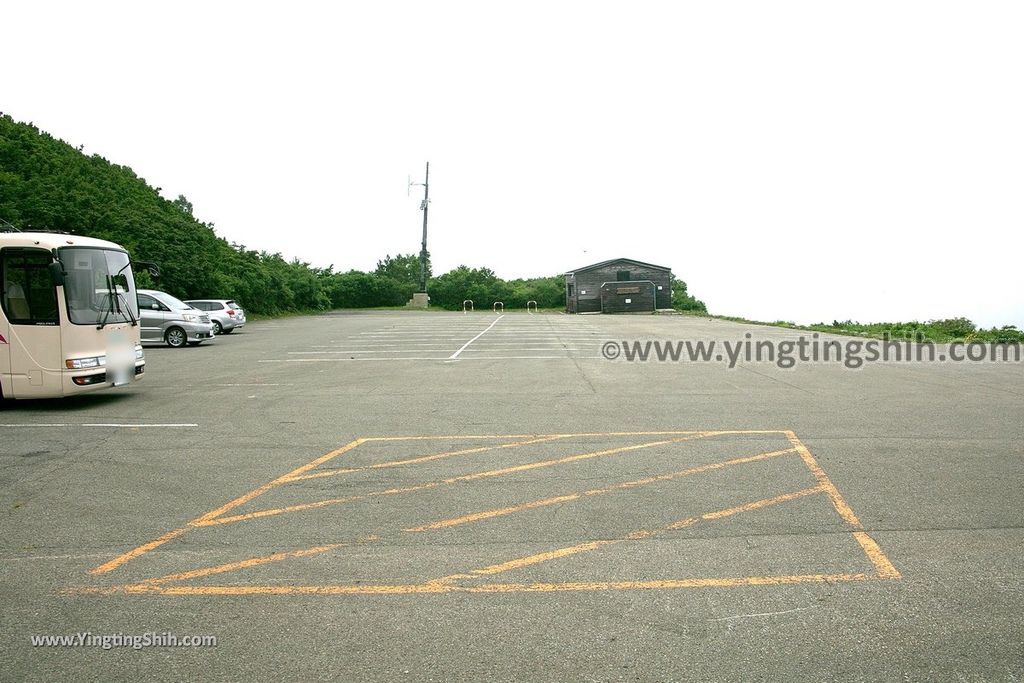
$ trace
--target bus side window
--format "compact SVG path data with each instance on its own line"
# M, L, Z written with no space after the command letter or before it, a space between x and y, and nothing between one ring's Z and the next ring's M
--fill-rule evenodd
M52 259L48 252L36 250L28 251L5 251L0 266L2 277L3 295L0 299L5 314L10 322L16 324L57 324L58 318L56 292L48 272L48 266Z
M30 319L31 316L24 290L22 285L12 280L7 280L4 287L6 302L6 308L12 320L23 320Z

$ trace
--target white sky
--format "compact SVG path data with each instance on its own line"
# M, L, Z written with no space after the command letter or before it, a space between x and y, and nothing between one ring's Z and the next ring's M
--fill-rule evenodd
M424 161L431 161L430 249L437 274L460 264L490 267L506 278L554 274L618 255L668 265L717 313L803 322L849 318L867 321L967 316L984 325L1024 324L1024 5L1018 2L719 2L688 3L192 2L34 2L5 2L0 110L134 170L169 198L185 193L198 215L231 241L340 270L370 270L384 254L419 252L421 187L406 195L407 175L422 181Z

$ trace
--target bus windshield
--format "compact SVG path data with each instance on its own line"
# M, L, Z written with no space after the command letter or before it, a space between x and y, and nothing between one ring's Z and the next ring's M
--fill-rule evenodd
M82 247L66 247L58 250L65 274L64 288L69 319L73 324L96 325L137 321L139 316L134 279L128 254L118 250Z

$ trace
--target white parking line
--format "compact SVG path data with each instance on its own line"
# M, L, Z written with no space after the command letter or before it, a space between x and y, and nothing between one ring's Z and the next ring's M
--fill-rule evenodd
M463 346L449 357L448 360L454 360L467 348L474 342L493 328L505 315L499 315L488 327L463 345Z
M157 423L145 424L113 423L24 423L20 424L0 424L0 428L70 428L89 427L112 428L194 428L200 426L196 423L171 423L161 424Z
M451 362L452 358L438 357L357 357L353 358L301 358L279 359L262 359L256 362L261 363L307 363L360 362L399 362L422 361L440 361ZM555 356L478 356L468 355L455 359L455 362L470 361L507 360L560 360L564 361L570 358L580 360L603 359L603 356L569 356L565 355Z
M307 362L311 363L322 362L340 362L363 361L442 361L448 359L444 357L400 357L396 358L392 357L364 357L360 358L301 358L279 359L263 359L256 361L259 363L300 363Z
M397 349L374 350L348 349L348 350L302 351L287 352L288 355L334 355L357 354L386 354L419 353L430 350L424 349L401 350ZM561 345L531 345L527 347L519 346L512 348L492 348L491 344L477 346L473 351L486 350L509 352L542 351L550 352L563 350L568 351L576 351L583 350L573 347L565 347Z
M561 347L565 341L574 344L589 340L562 340L540 339L526 339L514 341L495 341L491 336L485 343L489 346L515 346L524 344L554 346ZM438 342L407 342L402 344L388 344L372 343L372 348L379 349L420 347L424 346L431 347L450 347L452 343ZM363 348L369 346L355 341L349 344L317 345L310 345L311 349L348 349L356 346Z

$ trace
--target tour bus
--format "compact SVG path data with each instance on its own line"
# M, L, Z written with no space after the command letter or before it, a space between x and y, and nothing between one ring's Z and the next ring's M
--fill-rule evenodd
M140 340L139 312L131 263L128 253L115 243L67 234L19 232L0 234L0 399L45 398L62 397L103 388L130 384L144 373L145 363Z

